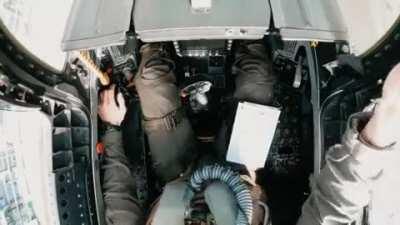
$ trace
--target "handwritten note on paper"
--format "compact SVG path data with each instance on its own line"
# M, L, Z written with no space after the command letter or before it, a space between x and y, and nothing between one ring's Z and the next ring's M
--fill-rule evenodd
M277 125L279 120L280 110L274 107L245 102L238 103L238 105L230 142L227 157L227 161L245 165L248 169L253 170L264 167Z

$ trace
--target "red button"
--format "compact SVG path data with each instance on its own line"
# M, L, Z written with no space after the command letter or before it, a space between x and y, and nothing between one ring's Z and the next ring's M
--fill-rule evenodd
M97 154L102 155L105 153L105 147L103 143L102 142L98 142L96 145L96 150Z

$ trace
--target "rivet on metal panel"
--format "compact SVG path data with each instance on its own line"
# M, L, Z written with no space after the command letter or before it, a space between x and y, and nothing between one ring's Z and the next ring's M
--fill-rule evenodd
M232 28L228 28L225 30L225 34L228 35L233 35L234 31Z
M240 29L240 35L245 35L249 32L248 31L244 29Z

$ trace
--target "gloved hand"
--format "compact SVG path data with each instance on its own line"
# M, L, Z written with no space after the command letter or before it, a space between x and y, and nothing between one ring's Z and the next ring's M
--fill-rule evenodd
M379 147L383 147L388 146L396 142L400 144L400 64L398 64L389 74L385 82L383 89L381 102L377 106L372 117L362 132L362 136L370 143L374 145Z
M102 91L100 95L100 100L98 108L98 113L100 117L103 121L104 122L111 124L111 125L120 126L122 122L124 119L127 109L125 103L125 101L121 93L117 93L117 97L115 100L115 85L112 85L109 89ZM118 101L118 106L116 101L116 100Z

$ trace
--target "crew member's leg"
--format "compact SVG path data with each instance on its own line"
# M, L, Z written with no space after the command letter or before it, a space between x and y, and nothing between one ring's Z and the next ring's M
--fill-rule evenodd
M165 181L169 181L179 176L193 160L195 155L194 150L195 141L192 129L187 118L182 109L178 89L175 83L176 79L174 72L174 63L169 56L161 44L145 44L141 50L142 58L138 74L135 79L135 85L140 98L143 116L144 128L148 137L149 145L154 167L157 175Z
M236 88L234 94L235 99L239 101L246 101L266 105L271 104L273 99L273 87L276 81L276 77L272 70L272 62L263 43L260 41L255 42L243 42L239 47L235 55L235 61L233 67L233 72L237 74L236 81L235 79Z
M106 225L137 225L143 223L143 212L136 194L136 182L131 170L132 166L125 154L123 143L122 132L115 128L106 129L105 133L101 139L105 147L104 156L104 160L101 165L102 175L102 187L105 210ZM125 102L121 93L117 95L119 106L115 102L115 86L111 86L111 88L103 91L101 95L98 113L103 122L109 125L120 126L126 113Z
M235 53L235 60L233 66L233 73L236 74L234 96L235 102L232 107L231 112L227 119L222 126L218 135L216 146L217 151L220 158L224 160L229 142L237 101L245 101L265 105L271 104L273 100L273 87L277 80L275 75L272 70L272 62L262 41L254 41L252 42L242 42Z
M104 161L101 167L103 174L102 188L105 207L105 217L107 225L134 225L143 224L144 219L143 216L143 211L137 199L136 190L136 183L133 175L131 171L131 164L126 156L123 148L122 133L119 131L107 131L102 140L106 148L104 157Z

